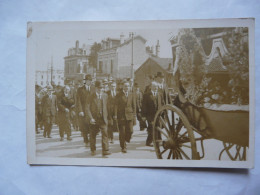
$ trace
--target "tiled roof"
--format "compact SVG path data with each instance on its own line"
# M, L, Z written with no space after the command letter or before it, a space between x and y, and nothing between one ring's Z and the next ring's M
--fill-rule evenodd
M164 69L170 71L172 71L167 69L169 68L169 64L171 64L171 69L173 68L173 59L171 58L164 58L154 57L150 57L150 59L152 59L154 61Z

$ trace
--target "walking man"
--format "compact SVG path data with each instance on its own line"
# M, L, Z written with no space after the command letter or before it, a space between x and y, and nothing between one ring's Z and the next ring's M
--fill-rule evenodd
M79 127L83 137L85 145L87 146L89 145L89 141L88 137L89 133L89 122L86 118L87 114L85 109L88 102L86 101L90 98L88 97L95 92L94 86L92 84L92 76L89 74L88 73L85 77L85 82L83 86L78 88L77 93L77 109L79 113Z
M100 81L96 81L95 85L96 89L96 92L90 95L86 105L86 109L85 113L87 113L87 115L86 119L89 120L90 126L90 142L91 154L92 156L96 155L96 136L99 131L101 131L102 137L102 152L103 156L112 154L109 151L108 136L107 132L108 118L108 109L107 94L103 92L103 87L101 82Z
M142 116L145 118L142 120L147 120L148 122L148 126L147 131L148 135L146 141L146 146L152 146L153 136L153 131L152 133L153 127L153 123L156 112L164 105L164 100L162 95L158 90L158 85L157 83L153 81L151 84L151 89L148 93L144 94L143 100L142 111Z
M117 118L116 120L113 116L115 115L115 111L116 97L117 93L116 86L116 82L114 81L110 81L112 82L110 86L110 91L107 92L108 96L108 113L109 118L108 123L108 137L110 141L110 143L114 143L114 139L113 132L118 132L118 125Z
M43 136L46 137L51 138L51 133L52 125L54 121L55 116L57 111L57 100L56 95L53 94L54 91L53 90L52 86L48 86L47 89L47 94L43 97L42 102L42 113L43 117L44 131Z
M121 149L123 153L127 153L126 142L130 143L131 138L133 133L133 121L135 120L136 114L136 108L134 95L130 92L130 86L129 82L125 81L123 85L123 89L116 97L115 116L113 118L118 119L119 131L119 136Z

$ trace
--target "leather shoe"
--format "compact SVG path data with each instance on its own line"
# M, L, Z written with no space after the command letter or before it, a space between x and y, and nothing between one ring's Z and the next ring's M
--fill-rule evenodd
M153 144L151 142L150 144L146 143L146 146L153 147Z
M63 141L65 139L62 137L61 136L60 141Z
M73 139L71 137L67 137L67 140L70 141Z
M111 152L107 151L105 151L102 153L104 157L106 155L111 155Z
M120 151L122 151L122 153L127 153L127 152L126 148L124 148Z
M95 151L91 151L91 156L95 156L96 154L96 152Z

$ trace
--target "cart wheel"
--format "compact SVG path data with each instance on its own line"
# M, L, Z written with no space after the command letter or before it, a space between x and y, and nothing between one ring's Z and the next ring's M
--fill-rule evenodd
M187 118L181 110L175 106L171 105L165 105L156 113L155 118L153 124L153 140L154 146L156 153L158 159L177 159L198 160L199 156L197 151L196 144L194 137L193 131Z
M246 161L246 151L247 147L245 146L241 146L236 144L223 142L224 149L221 152L219 156L219 160L221 160L222 153L225 151L230 159L233 161L238 161L236 160L242 161Z

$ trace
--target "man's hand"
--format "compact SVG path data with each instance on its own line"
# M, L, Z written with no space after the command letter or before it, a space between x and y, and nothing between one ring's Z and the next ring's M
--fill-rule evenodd
M146 121L146 117L142 117L142 121Z
M90 121L90 124L94 125L95 124L96 124L95 118L94 120L93 117Z
M113 116L113 119L116 120L117 118L117 116Z
M85 113L81 112L80 111L79 116L83 116L82 117L85 115L83 114Z
M68 114L69 110L68 108L67 108L65 108L65 112L67 112Z

